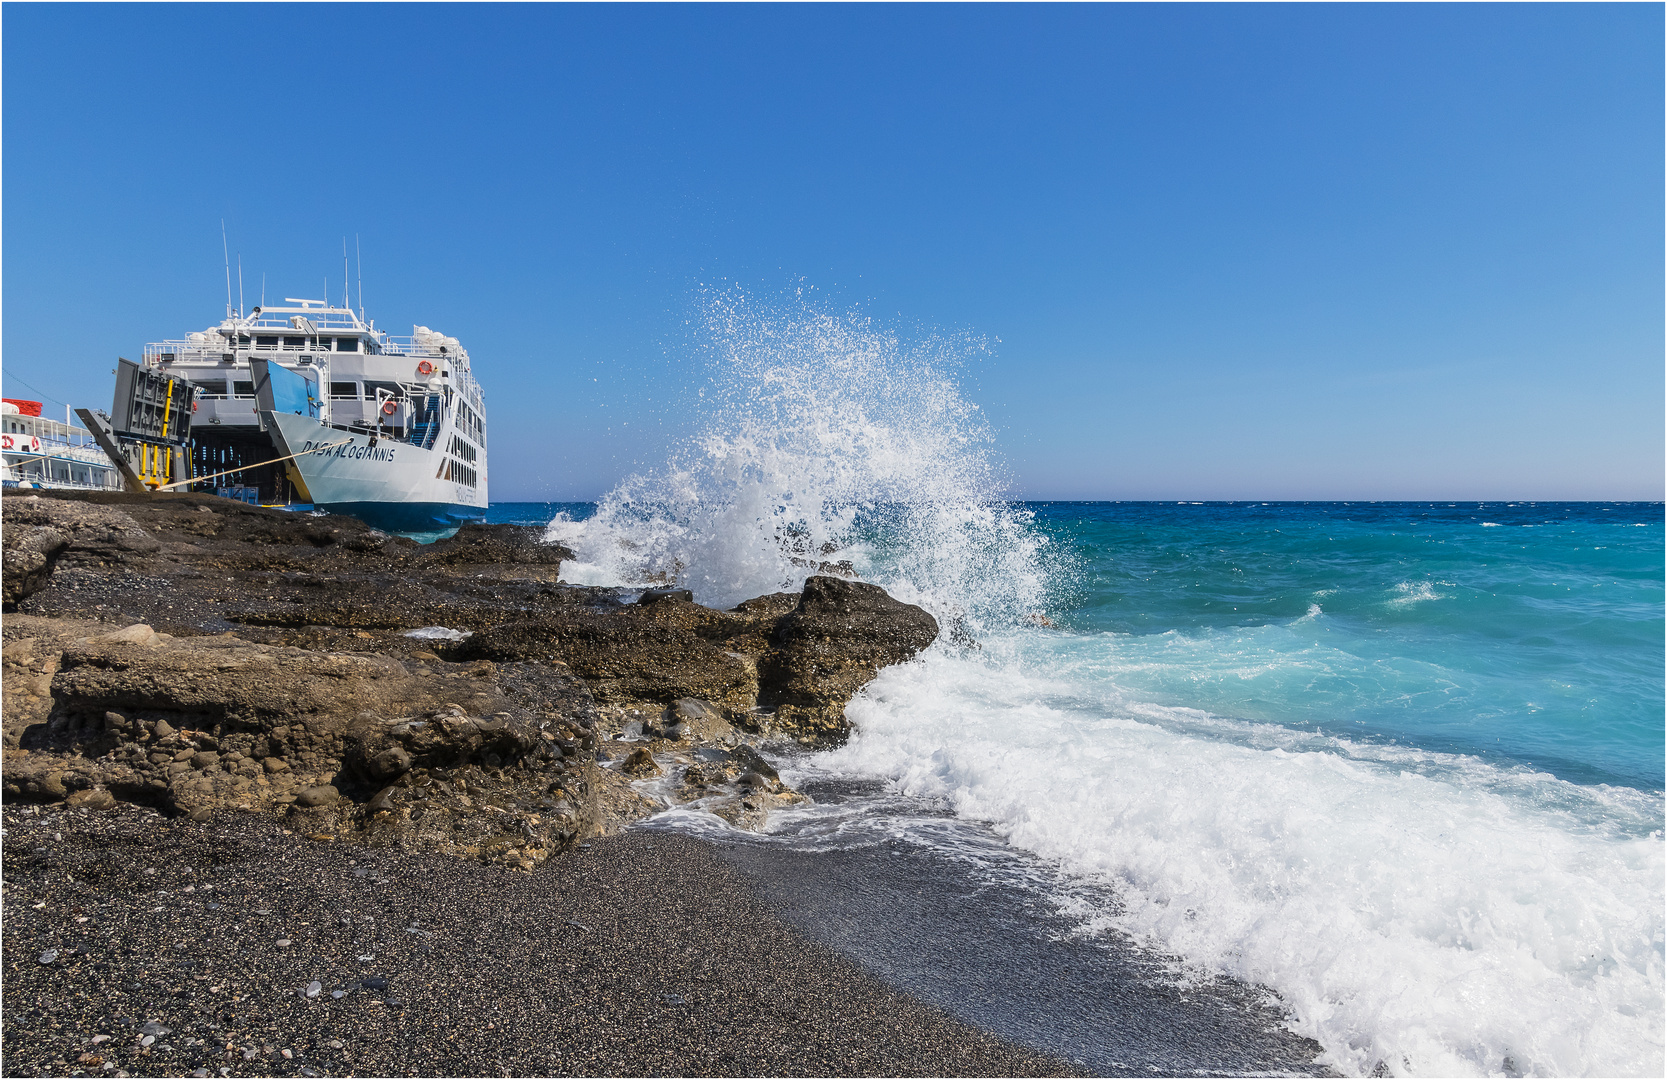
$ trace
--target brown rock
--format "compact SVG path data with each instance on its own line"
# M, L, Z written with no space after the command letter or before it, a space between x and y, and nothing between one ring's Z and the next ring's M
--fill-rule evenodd
M664 772L646 748L638 748L627 757L620 767L623 772L638 779L658 776Z
M38 794L49 799L57 800L65 798L67 794L64 772L60 770L43 773L35 782L35 789Z
M843 738L848 728L844 715L845 703L884 667L907 660L936 640L938 625L931 615L918 607L897 601L876 585L817 575L807 581L798 606L781 620L771 638L771 649L760 662L760 705L775 708L776 726L810 742L826 742Z
M682 698L667 707L649 731L652 735L677 741L732 743L736 740L736 731L727 721L720 710L709 703L693 698Z
M0 598L9 607L44 587L60 554L69 545L69 536L61 530L48 525L13 525L10 521L0 535L3 551L0 555Z
M682 698L699 698L745 712L757 695L756 669L744 659L706 639L694 627L658 617L664 609L697 606L667 599L648 608L631 607L612 611L576 610L561 616L505 624L479 633L457 646L456 655L467 659L560 661L583 680L593 695L601 702L649 701L665 705ZM718 619L722 614L699 609Z
M412 763L412 756L404 747L396 746L380 752L371 759L368 770L373 777L385 780L397 778L409 769Z
M99 645L132 644L147 647L154 647L163 643L151 626L142 623L130 625L118 631L94 637L89 640L89 644Z
M94 810L106 810L112 808L116 803L116 799L109 791L101 789L86 789L70 793L66 799L66 805L72 808L84 808Z
M11 497L3 500L5 532L30 533L30 527L53 529L66 541L47 560L47 574L54 565L95 567L132 562L160 550L161 544L122 509L85 500L56 497ZM6 566L7 589L11 588L12 567ZM34 541L37 546L47 542L43 537ZM15 603L8 592L7 601Z
M337 788L332 785L321 785L304 788L296 794L295 805L306 807L326 807L334 805L340 799L340 793Z

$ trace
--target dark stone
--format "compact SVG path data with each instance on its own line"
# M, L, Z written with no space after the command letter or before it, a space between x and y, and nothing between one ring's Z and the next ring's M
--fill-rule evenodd
M559 544L543 541L543 529L528 526L478 523L464 524L452 537L424 547L411 560L420 566L474 566L508 564L525 567L548 567L552 573L558 570L562 561L574 558L574 552Z
M375 756L369 763L369 771L375 777L386 780L396 778L410 769L412 762L411 754L402 747L395 746L383 751Z
M850 697L875 677L881 668L907 660L934 641L939 631L935 619L919 607L897 601L877 586L830 576L814 576L807 581L798 606L781 620L771 638L771 649L759 663L760 705L774 707L777 726L808 741L823 742L841 739L848 730L843 710Z
M640 605L645 606L667 601L679 601L693 604L693 594L691 590L668 587L646 589L636 602Z
M621 765L622 771L636 778L645 778L661 775L662 769L655 761L651 753L645 748L638 748L631 753Z
M752 747L744 744L731 751L729 757L747 771L761 775L771 781L779 781L779 774L775 767Z

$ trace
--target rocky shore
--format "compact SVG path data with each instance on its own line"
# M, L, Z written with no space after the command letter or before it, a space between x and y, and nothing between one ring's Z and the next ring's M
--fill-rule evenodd
M564 551L525 526L474 526L426 547L341 517L290 514L201 495L6 495L3 500L4 541L5 1069L9 1075L527 1074L1028 1074L1060 1072L1060 1063L1010 1046L890 989L774 918L734 872L699 841L619 831L670 802L694 802L743 828L760 829L775 809L798 802L760 747L773 738L824 746L845 736L844 703L884 666L909 659L938 635L930 614L838 575L717 612L676 589L614 590L560 584ZM633 782L666 775L651 799Z
M12 494L5 497L4 797L98 810L125 802L203 821L222 811L279 814L295 831L357 843L445 853L527 869L586 838L607 834L659 807L634 792L631 782L675 766L681 796L745 827L762 827L772 808L798 800L755 747L767 736L820 744L844 738L844 704L884 666L906 660L937 637L933 617L874 586L833 576L811 578L800 594L769 594L723 612L696 605L687 591L580 588L558 582L564 548L543 543L534 527L468 525L452 538L424 547L345 518L291 514L198 495L55 498Z

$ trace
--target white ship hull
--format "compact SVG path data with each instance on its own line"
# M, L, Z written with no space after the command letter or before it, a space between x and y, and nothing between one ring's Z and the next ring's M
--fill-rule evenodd
M315 507L360 518L375 527L400 531L421 531L453 527L465 522L483 520L486 513L485 477L477 477L475 486L450 479L451 466L444 452L392 439L345 431L305 416L262 411L259 415L280 455L297 455L286 463L303 494Z

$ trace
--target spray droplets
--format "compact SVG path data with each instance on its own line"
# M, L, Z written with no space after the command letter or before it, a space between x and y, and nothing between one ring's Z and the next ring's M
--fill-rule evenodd
M770 591L795 590L813 573L856 574L954 621L995 619L1038 607L1048 583L1043 538L1032 530L1028 514L999 499L1003 480L992 458L988 425L961 393L956 374L967 359L985 349L984 341L930 335L910 342L859 314L819 311L802 293L782 303L766 303L730 290L707 297L699 342L711 377L696 399L703 421L696 435L657 471L628 478L602 499L595 516L580 523L558 517L549 532L580 556L566 568L570 580L596 584L644 585L673 583L692 589L700 602L723 607Z

